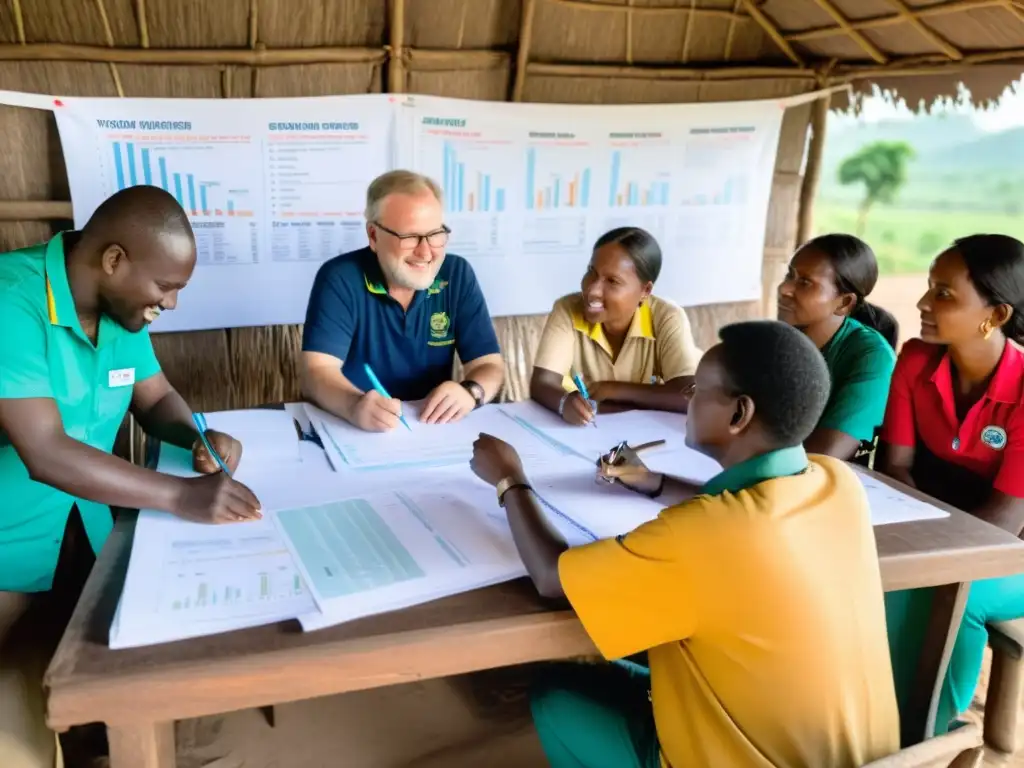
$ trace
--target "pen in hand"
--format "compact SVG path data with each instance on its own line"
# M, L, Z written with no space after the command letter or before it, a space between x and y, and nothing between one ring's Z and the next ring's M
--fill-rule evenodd
M201 439L207 451L224 473L230 477L231 473L226 464L217 452L213 447L206 434L208 427L204 416L200 413L193 413L192 418Z
M596 428L596 419L597 411L596 404L590 398L589 393L582 378L578 372L572 372L572 379L580 394L591 406L594 413L594 417L591 421Z
M391 399L391 397L376 376L369 364L364 364L364 370L374 390L384 398ZM407 429L411 431L411 427L406 420L404 414L399 413L398 417L401 422Z

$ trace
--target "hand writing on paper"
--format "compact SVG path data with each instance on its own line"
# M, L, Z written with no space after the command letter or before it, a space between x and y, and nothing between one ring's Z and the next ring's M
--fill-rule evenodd
M231 473L236 470L242 454L242 446L240 442L229 435L213 430L206 430L206 436L213 448L219 454ZM201 438L197 438L192 445L193 470L205 474L212 474L220 471L220 467L205 447Z
M262 517L260 502L249 488L222 472L194 477L180 479L181 485L176 501L171 511L179 517L196 522L211 523L225 523L259 519Z
M614 461L610 453L598 459L598 475L603 479L619 483L633 491L647 495L657 494L662 488L664 484L664 476L660 473L651 472L642 461L634 450L627 445L615 452Z
M361 396L352 412L352 424L365 431L376 432L386 432L395 428L399 423L399 416L402 411L402 406L400 401L393 398L386 398L374 390L370 390Z
M505 478L512 477L518 482L525 482L525 471L517 451L509 444L489 434L481 433L473 445L473 456L470 463L472 471L480 478L493 486Z
M459 383L454 381L446 381L436 387L426 398L420 416L420 421L431 424L442 424L456 422L472 411L476 407L476 402L471 393Z
M562 417L564 421L572 425L580 426L589 424L593 419L595 415L594 411L590 403L578 392L574 392L566 398L562 412Z

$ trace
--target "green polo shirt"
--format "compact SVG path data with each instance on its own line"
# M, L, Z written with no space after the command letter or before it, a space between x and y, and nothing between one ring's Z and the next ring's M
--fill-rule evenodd
M707 495L716 495L726 492L737 493L767 480L801 473L809 467L808 458L803 447L799 445L760 454L726 469L712 478L702 486L701 493Z
M68 282L62 236L58 234L47 243L0 255L0 399L49 398L55 400L68 436L109 453L131 402L133 384L160 372L147 330L132 334L104 314L100 319L96 346L81 329ZM108 506L76 499L64 492L32 480L7 435L0 431L0 486L3 490L3 502L0 506L0 591L36 592L50 589L70 509L77 502L91 546L98 552L111 528L112 520Z
M860 441L873 441L876 429L882 425L892 375L896 359L895 352L881 334L848 317L833 337L821 350L830 373L831 393L818 427L842 432Z

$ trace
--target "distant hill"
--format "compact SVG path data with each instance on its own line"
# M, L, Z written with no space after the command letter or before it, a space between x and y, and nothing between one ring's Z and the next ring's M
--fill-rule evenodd
M1024 126L995 133L988 133L977 128L968 115L925 115L913 120L899 120L859 123L845 116L830 118L824 149L819 198L826 202L850 207L858 205L864 192L860 186L841 186L838 181L838 169L843 160L865 145L878 141L904 141L914 148L916 157L909 163L907 184L899 192L893 207L920 210L945 210L997 211L1016 214L1024 201Z
M953 145L940 147L928 152L918 150L921 155L917 164L923 168L932 167L953 170L991 170L995 171L1024 170L1024 126L992 134Z
M837 166L844 158L864 145L878 141L907 141L919 155L945 150L989 136L975 126L969 115L939 114L934 115L923 115L913 120L891 120L872 123L854 122L845 116L830 119L826 138L823 160L824 166Z

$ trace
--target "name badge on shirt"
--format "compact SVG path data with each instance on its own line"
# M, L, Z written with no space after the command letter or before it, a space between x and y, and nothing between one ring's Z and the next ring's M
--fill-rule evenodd
M119 387L132 386L135 382L135 368L126 368L124 369L109 370L108 375L108 387L114 388Z

